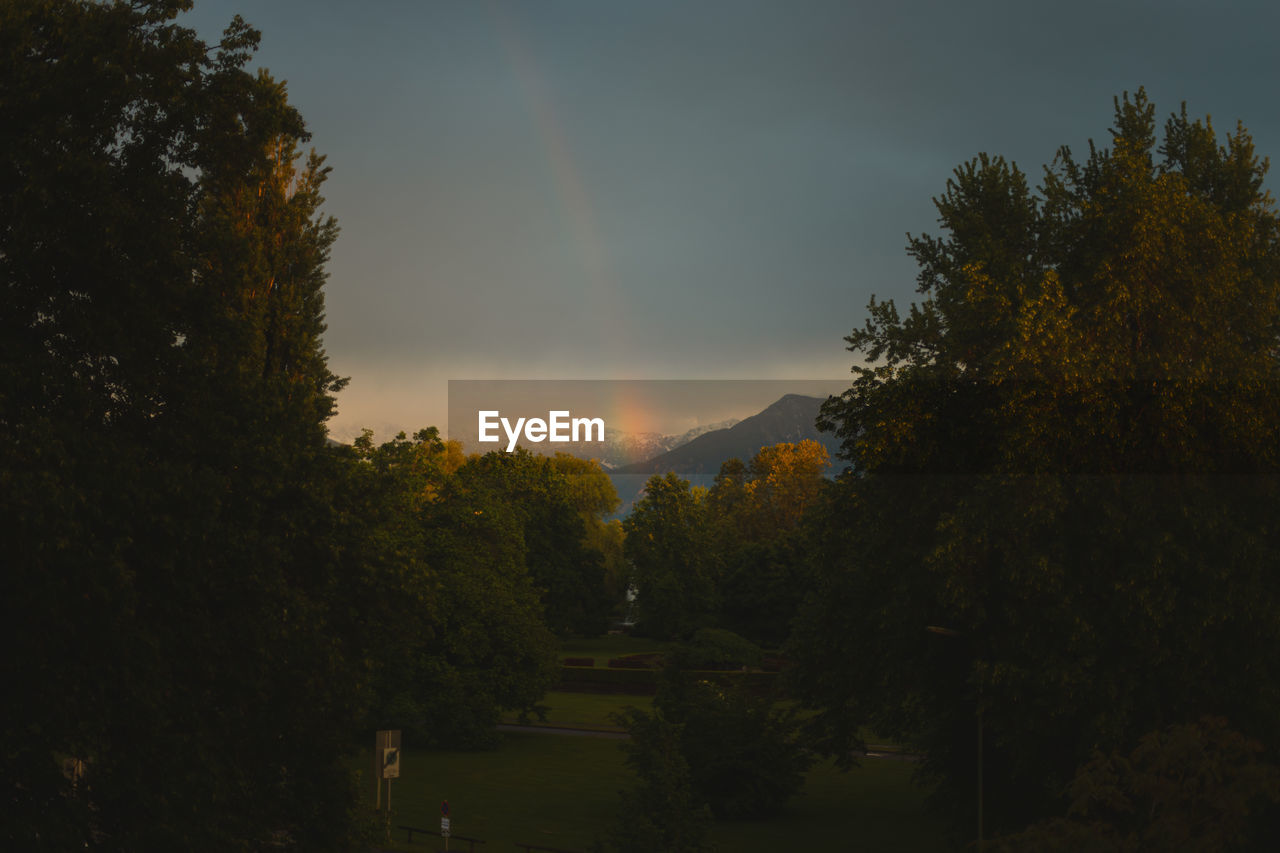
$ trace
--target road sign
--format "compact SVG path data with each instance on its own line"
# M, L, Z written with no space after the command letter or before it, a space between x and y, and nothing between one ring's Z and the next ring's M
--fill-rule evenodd
M388 747L383 750L382 776L387 779L398 778L399 772L400 751L398 747Z
M441 822L441 836L446 838L450 837L450 828L451 822L449 817L442 817Z
M441 806L441 815L444 817L449 817L450 813L450 809L448 801L444 799Z
M399 765L401 741L401 730L381 730L376 732L373 760L372 777L376 783L376 804L380 811L382 807L382 794L383 780L386 780L388 804L390 807L390 779L399 777Z

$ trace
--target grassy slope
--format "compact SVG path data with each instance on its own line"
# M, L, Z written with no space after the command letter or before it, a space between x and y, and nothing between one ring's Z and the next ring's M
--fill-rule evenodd
M615 731L621 730L611 716L630 705L648 711L652 706L652 697L623 695L549 692L541 702L549 708L545 722L538 720L536 716L531 716L530 723L565 728L576 728ZM518 723L517 714L509 711L502 720L506 723Z

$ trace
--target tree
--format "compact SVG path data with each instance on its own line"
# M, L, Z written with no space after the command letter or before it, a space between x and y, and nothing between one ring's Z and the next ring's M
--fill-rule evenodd
M653 476L647 481L643 495L624 522L626 556L632 567L638 615L638 629L652 636L666 638L682 636L702 624L715 607L716 579L709 549L708 531L703 504L687 482L673 474Z
M1098 753L1078 771L1070 786L1071 804L1066 817L1054 818L1000 841L1000 850L1123 851L1155 850L1206 851L1261 849L1275 836L1274 809L1280 801L1280 770L1259 758L1262 746L1230 730L1223 719L1205 718L1190 724L1175 725L1146 735L1129 755ZM1266 824L1267 809L1272 809L1272 826Z
M816 441L804 440L797 443L785 442L762 448L751 461L749 467L750 477L744 484L756 529L762 528L769 531L794 530L799 526L806 510L818 500L823 486L823 473L829 465L827 450Z
M1117 100L1111 146L1079 162L1063 147L1035 195L1016 166L984 155L958 169L936 204L947 236L911 239L923 301L902 316L892 302L871 302L867 323L846 340L863 357L850 390L824 407L824 424L836 430L851 468L826 511L829 520L816 565L825 566L794 640L797 687L820 712L812 726L828 750L844 755L858 724L870 723L881 736L910 738L927 750L926 771L941 782L939 797L969 826L975 800L975 715L983 729L988 826L1014 826L1061 809L1061 791L1092 750L1112 751L1168 724L1214 713L1270 748L1280 744L1280 715L1272 698L1280 673L1271 649L1280 635L1279 546L1271 519L1278 493L1280 247L1274 206L1261 187L1266 168L1241 127L1220 144L1211 123L1173 114L1157 147L1153 107L1141 92Z
M514 535L523 546L522 560L541 595L547 624L558 634L597 635L604 632L614 602L607 590L602 553L589 545L588 525L598 523L600 514L616 506L617 498L608 479L595 464L538 456L519 448L515 453L495 452L473 458L458 472L459 491L475 495L477 499L502 509L512 519Z
M807 586L807 543L812 537L806 521L827 486L822 473L829 463L826 451L819 443L807 440L796 443L781 443L761 449L747 467L734 458L723 464L707 499L716 559L719 563L721 620L728 627L764 645L775 647L785 642Z
M86 3L69 0L21 0L0 6L0 285L0 534L11 546L0 592L6 647L2 676L10 690L0 722L5 788L0 804L0 832L12 849L236 849L275 843L319 850L342 846L349 834L350 774L342 758L362 702L362 652L348 635L330 630L339 574L328 526L336 471L324 444L324 423L341 382L329 371L321 345L324 266L336 226L318 212L324 169L318 156L297 165L306 127L277 82L243 71L259 36L237 17L212 49L172 20L190 2Z
M753 695L740 688L722 687L698 680L677 661L664 670L651 714L631 708L620 720L632 736L627 748L629 763L647 785L659 790L670 787L663 795L680 801L679 806L640 796L641 803L656 825L663 826L663 816L650 810L672 808L687 812L691 805L704 806L718 818L761 818L776 814L801 787L812 758L797 742L795 709L775 709L773 696ZM677 846L650 849L685 849Z
M689 763L682 754L681 728L659 714L649 714L629 707L618 719L631 735L623 745L627 764L637 776L638 784L631 790L622 792L622 807L614 833L613 844L622 853L648 853L659 850L698 852L708 850L706 836L711 818L709 807L698 800L693 790Z
M597 460L589 460L558 452L551 459L553 468L564 477L570 502L576 507L584 527L583 543L588 553L599 553L603 573L603 584L597 596L595 588L583 589L583 593L590 593L593 599L588 608L589 615L578 628L581 633L603 633L607 628L607 617L611 612L620 613L624 606L627 589L628 574L623 547L624 535L621 521L616 518L606 521L606 517L616 512L621 503L614 484Z
M522 517L504 496L463 484L456 445L441 441L435 428L375 446L368 431L343 458L343 476L334 494L330 537L343 565L330 625L363 652L369 689L365 729L399 728L409 744L476 749L494 744L501 710L526 708L541 698L556 676L554 638L545 625L539 594L528 571Z

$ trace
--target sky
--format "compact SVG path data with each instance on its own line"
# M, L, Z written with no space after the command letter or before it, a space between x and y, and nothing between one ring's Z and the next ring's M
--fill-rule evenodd
M334 372L351 378L329 430L343 440L370 426L380 436L446 423L449 379L841 379L854 362L842 339L863 322L872 294L905 305L917 297L906 235L937 232L936 197L955 168L983 151L1013 160L1036 182L1061 145L1086 153L1089 139L1105 144L1116 95L1144 86L1162 120L1185 100L1192 116L1210 115L1221 134L1243 121L1262 155L1280 153L1279 59L1280 3L1182 2L847 2L724 0L499 0L348 3L325 0L198 0L179 20L212 42L237 12L263 34L252 64L283 80L332 171L323 193L342 230L328 267L326 349Z

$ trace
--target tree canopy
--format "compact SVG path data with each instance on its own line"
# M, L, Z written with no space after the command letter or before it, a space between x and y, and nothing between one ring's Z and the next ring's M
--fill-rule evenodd
M716 577L710 553L704 502L700 493L695 493L689 482L672 473L664 475L654 475L647 481L643 495L624 522L626 556L632 568L632 583L637 589L636 600L638 629L652 636L666 638L682 636L705 622L716 605Z
M237 17L214 46L172 21L190 2L88 3L69 0L19 0L0 6L0 448L0 536L6 544L0 611L5 633L1 833L8 849L243 849L277 843L329 850L349 838L350 776L341 756L362 711L363 651L353 633L332 630L341 563L332 524L336 470L324 445L325 423L342 382L329 370L322 347L324 268L337 226L320 212L323 159L299 153L308 131L279 82L244 69L259 36Z
M903 315L892 302L871 301L867 322L846 340L859 357L852 388L823 407L824 425L836 429L851 467L831 505L819 563L825 567L795 640L797 686L821 713L813 725L834 752L848 747L856 725L870 722L879 734L913 739L928 750L927 770L942 782L940 797L968 822L974 803L975 713L982 711L989 821L1013 825L1059 808L1066 784L1094 749L1114 751L1161 727L1213 713L1272 748L1280 744L1279 663L1269 651L1280 637L1280 589L1273 513L1278 495L1276 430L1280 423L1280 222L1262 182L1267 168L1242 126L1221 141L1211 122L1175 112L1157 139L1154 107L1141 90L1117 100L1110 143L1080 161L1062 147L1034 193L1018 167L985 154L957 169L936 203L945 236L911 238L922 300Z

